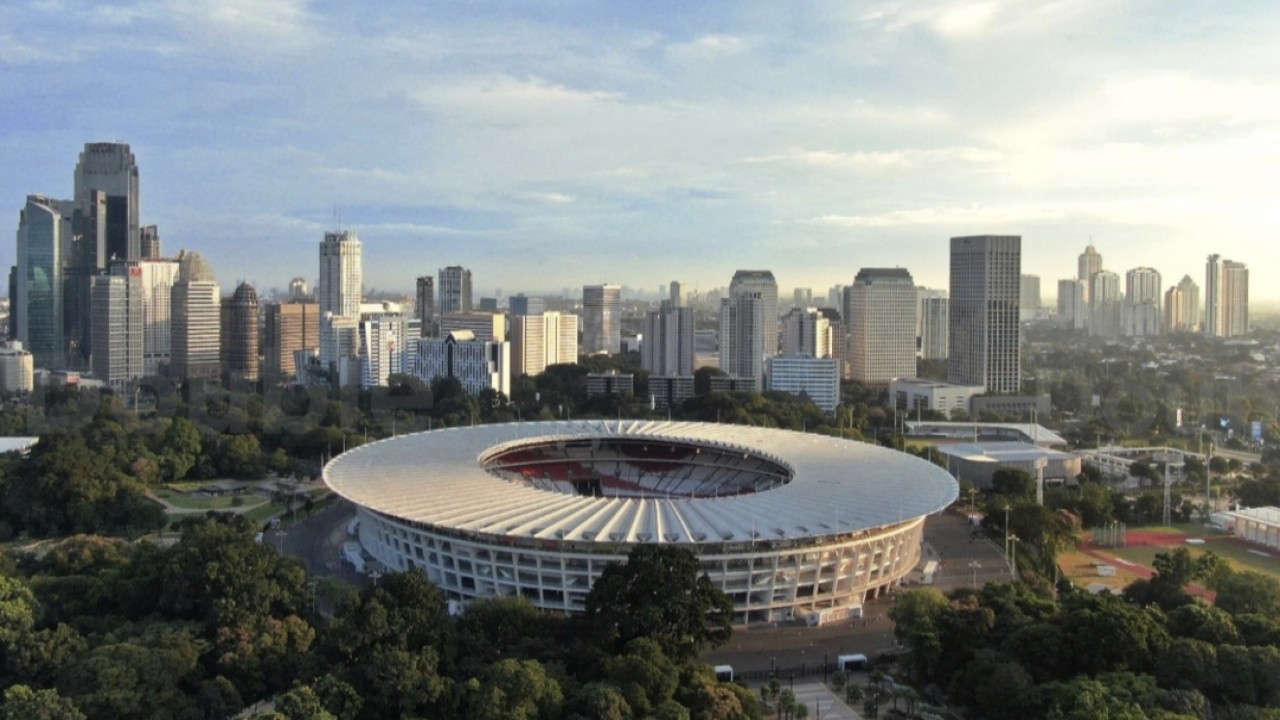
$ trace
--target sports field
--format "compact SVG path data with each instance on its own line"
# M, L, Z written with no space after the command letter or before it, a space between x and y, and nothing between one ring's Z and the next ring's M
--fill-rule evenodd
M1123 547L1101 547L1094 545L1092 533L1087 533L1077 550L1060 553L1060 562L1064 571L1078 587L1086 587L1096 582L1118 590L1136 579L1152 577L1152 561L1156 554L1183 546L1196 558L1209 551L1227 560L1234 571L1252 570L1280 578L1280 554L1245 543L1226 533L1194 524L1187 524L1174 527L1162 526L1136 528L1126 531ZM1115 567L1115 576L1099 576L1099 563ZM1198 594L1208 594L1202 588Z

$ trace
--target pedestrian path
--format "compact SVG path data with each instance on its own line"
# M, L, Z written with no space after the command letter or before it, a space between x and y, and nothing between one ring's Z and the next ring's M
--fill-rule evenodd
M863 716L850 708L834 693L826 685L819 683L797 683L794 687L793 691L798 702L805 704L809 709L809 718L816 720L863 720Z

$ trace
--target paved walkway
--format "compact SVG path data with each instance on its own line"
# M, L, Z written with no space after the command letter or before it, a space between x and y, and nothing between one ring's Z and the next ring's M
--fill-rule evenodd
M863 716L846 705L843 700L830 690L827 686L820 683L797 683L793 690L798 702L808 705L809 711L809 718L816 720L862 720Z

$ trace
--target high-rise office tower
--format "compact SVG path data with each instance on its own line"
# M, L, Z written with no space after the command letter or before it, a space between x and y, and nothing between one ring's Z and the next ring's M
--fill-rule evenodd
M1041 290L1040 277L1036 275L1025 275L1020 275L1020 320L1026 322L1038 318L1041 307Z
M512 377L527 375L534 376L540 374L550 365L577 363L579 318L575 315L551 311L537 314L513 315L509 318L511 326L509 334Z
M856 276L850 292L850 362L852 379L867 385L886 385L895 378L911 378L916 376L916 311L917 291L910 273L903 268L863 268Z
M245 281L237 286L232 296L221 298L221 351L223 372L229 379L256 382L260 376L258 324L259 304L255 289Z
M621 351L621 289L619 285L602 284L583 286L582 327L583 334L582 353L586 355L599 354L615 354Z
M1103 270L1094 274L1090 284L1089 329L1090 335L1101 337L1117 337L1122 333L1123 301L1120 278L1115 272Z
M1103 270L1103 259L1091 242L1078 258L1078 268L1077 279L1083 281L1086 294L1085 301L1086 305L1092 302L1091 293L1093 276Z
M471 332L475 339L484 342L492 341L497 342L506 341L507 317L504 313L491 313L471 312L469 313L448 313L441 316L439 324L439 337L443 337L451 332L465 330Z
M143 376L143 355L144 345L142 288L142 270L137 264L122 261L112 265L110 274L94 277L91 291L92 327L91 367L95 376L118 391Z
M157 226L153 225L143 226L140 230L140 259L158 259L162 257L161 246L161 242Z
M307 300L311 299L308 281L302 277L293 277L289 284L289 292L288 296L291 301Z
M92 202L91 191L100 191L105 195L106 213L104 268L108 260L135 260L141 258L141 245L139 175L134 156L128 143L86 143L79 158L74 177L75 200L78 205Z
M1249 303L1248 268L1246 264L1224 259L1217 254L1209 256L1206 266L1204 329L1207 335L1221 337L1233 337L1248 333L1248 307Z
M682 307L685 305L683 297L681 282L672 280L669 284L669 299L673 307Z
M92 189L84 192L85 200L70 202L72 219L71 241L65 245L64 263L63 304L64 330L66 336L67 364L68 368L86 368L90 357L91 337L91 309L90 296L93 277L106 273L108 260L107 249L108 206L106 193Z
M695 350L694 341L695 333L693 309L676 305L670 300L662 302L658 310L649 312L646 317L643 333L642 356L642 367L650 372L651 376L671 377L676 376L692 376L694 372Z
M1163 329L1164 321L1162 309L1162 280L1159 272L1149 267L1139 267L1127 271L1125 283L1126 289L1122 321L1125 335L1132 337L1143 337L1160 334Z
M800 308L811 306L813 301L811 288L793 288L793 299L792 306Z
M988 393L1016 394L1020 389L1020 354L1021 326L1019 319L1021 260L1021 236L987 236L952 237L950 244L950 283L948 381L953 384L983 386Z
M924 298L922 302L922 319L920 333L920 355L922 359L946 359L948 352L949 311L950 300L946 297L933 296Z
M1086 285L1084 281L1076 279L1063 279L1058 281L1057 312L1059 325L1073 329L1084 329L1087 324Z
M295 376L296 372L294 353L299 350L319 348L319 320L318 303L308 300L294 300L284 303L275 303L268 305L266 310L264 340L264 373L269 380L278 381Z
M415 316L420 320L420 329L419 333L421 337L431 337L435 335L434 326L436 316L435 307L435 279L430 276L419 276L416 280L415 307Z
M452 313L468 313L473 311L472 284L471 270L458 266L449 266L438 271L438 298L437 310L440 315Z
M339 316L357 318L362 300L362 245L353 231L327 232L319 247L319 270L318 299L321 313L331 312Z
M29 195L20 216L17 237L17 260L13 306L9 311L14 314L15 337L33 356L37 368L62 369L66 364L64 324L63 260L62 251L70 239L71 225L63 210L63 203L38 195Z
M183 251L179 256L179 277L171 292L171 349L170 376L183 380L196 378L213 379L219 377L221 356L220 349L220 290L210 265L199 253Z
M528 315L541 315L545 310L545 303L543 297L529 297L522 293L510 297L508 303L509 311L509 315L513 316Z
M1189 332L1198 331L1200 324L1200 288L1189 275L1185 275L1183 279L1175 286L1171 286L1165 296L1165 308L1166 328L1168 332Z
M143 376L154 376L160 374L161 368L167 366L171 360L172 336L172 290L179 278L180 265L176 259L145 259L129 264L140 272L143 336Z
M799 307L793 309L783 316L781 323L781 356L805 355L817 358L827 358L836 356L835 341L832 324L829 316L817 308L811 307Z
M319 332L319 362L324 372L328 374L330 384L339 387L355 386L361 382L362 372L360 356L360 316L342 316L327 312L321 314Z

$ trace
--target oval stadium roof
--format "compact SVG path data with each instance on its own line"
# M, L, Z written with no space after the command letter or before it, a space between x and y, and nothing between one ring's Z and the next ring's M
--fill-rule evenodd
M792 540L887 526L939 511L957 499L958 484L946 471L917 457L869 444L792 431L707 423L590 420L460 427L397 437L368 444L337 457L324 468L324 480L333 491L359 505L390 516L462 532L533 539L612 543L668 542L705 543ZM545 490L505 479L483 468L480 461L505 445L519 446L534 442L612 437L669 441L724 448L769 457L793 469L792 481L773 490L722 498L656 497L596 497Z

